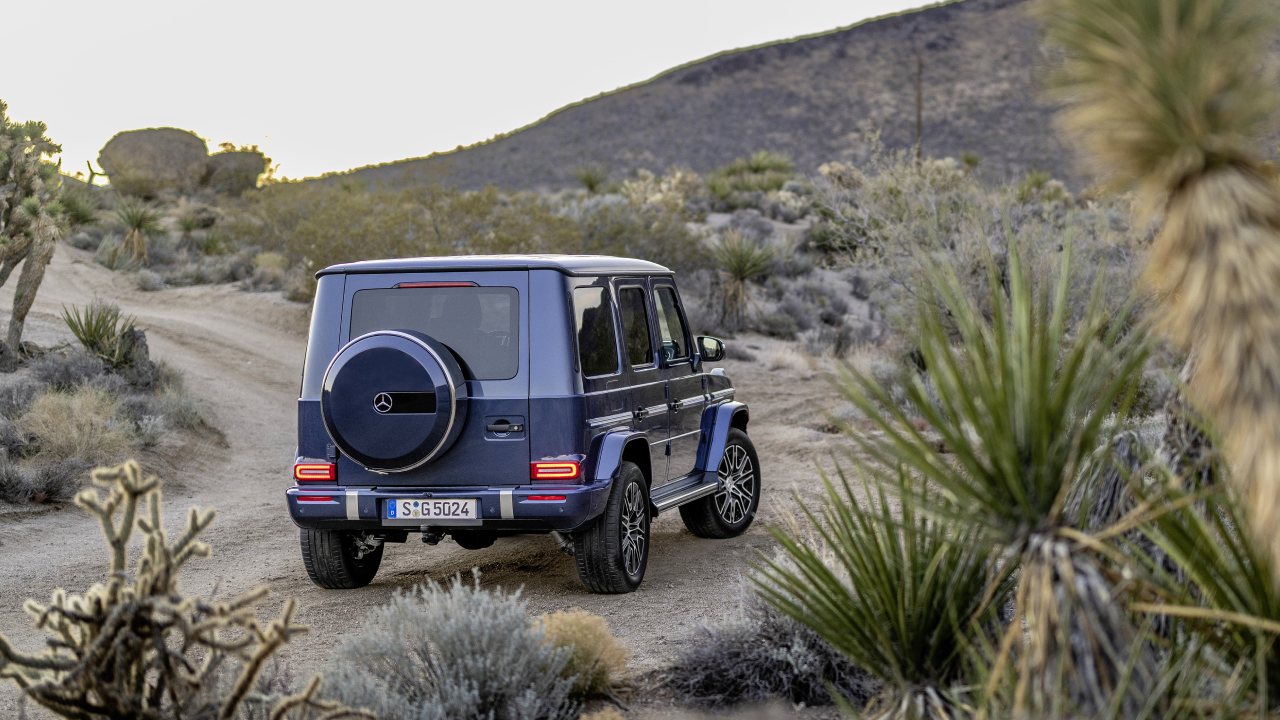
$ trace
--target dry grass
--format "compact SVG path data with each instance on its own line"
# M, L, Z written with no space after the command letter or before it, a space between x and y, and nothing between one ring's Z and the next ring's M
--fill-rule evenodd
M611 632L604 618L579 609L571 609L541 616L537 622L543 633L545 640L554 646L569 649L569 659L563 671L564 676L575 675L574 693L583 698L609 695L627 666L631 653Z
M69 393L46 393L37 398L22 418L22 424L38 439L41 455L57 458L74 458L96 463L107 463L121 460L129 454L132 439L129 432L116 420L117 400L98 387L82 386Z

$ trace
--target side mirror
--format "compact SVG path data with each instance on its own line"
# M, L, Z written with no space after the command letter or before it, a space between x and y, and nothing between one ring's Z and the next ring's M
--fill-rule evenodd
M709 336L697 336L696 341L701 359L707 362L716 362L724 359L725 355L725 346L724 342L717 338Z

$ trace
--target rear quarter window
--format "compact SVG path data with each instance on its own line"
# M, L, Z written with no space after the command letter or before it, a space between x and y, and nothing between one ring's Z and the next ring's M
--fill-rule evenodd
M580 367L585 378L615 374L619 371L619 359L613 310L604 289L600 287L583 287L574 290L573 299Z
M410 330L425 334L449 347L457 357L468 379L481 380L503 380L515 377L519 368L519 292L511 287L428 287L424 288L390 288L362 290L353 294L349 335L353 338L379 330Z

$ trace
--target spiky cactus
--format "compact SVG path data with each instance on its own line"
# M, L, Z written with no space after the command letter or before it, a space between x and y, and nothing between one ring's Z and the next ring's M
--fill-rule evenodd
M24 263L16 291L6 340L0 347L0 370L16 367L25 318L30 310L57 242L64 232L65 223L58 200L61 190L59 167L49 159L62 150L46 136L46 125L37 121L15 123L8 118L6 104L0 101L0 286L4 283L19 263Z
M1234 479L1246 499L1255 540L1280 564L1280 410L1280 208L1280 189L1258 155L1261 134L1276 112L1275 76L1267 70L1267 51L1277 24L1277 4L1260 0L1054 0L1045 7L1050 39L1065 51L1057 88L1066 106L1062 119L1116 185L1137 190L1149 217L1160 217L1162 227L1151 249L1145 278L1161 300L1156 314L1165 333L1192 356L1195 368L1189 394L1222 436Z
M306 629L293 622L294 601L286 601L280 616L263 626L257 619L256 606L268 593L264 586L228 600L217 601L183 595L178 584L179 572L191 558L206 556L210 549L198 537L211 523L215 513L190 510L183 532L171 541L162 525L159 479L143 476L136 461L111 468L98 468L91 477L99 489L80 492L75 503L98 518L110 555L107 577L80 595L57 589L48 605L27 601L26 609L48 636L46 650L34 656L17 651L0 635L0 678L15 681L29 699L61 716L72 718L133 718L153 720L172 718L232 718L254 693L256 680L266 661L288 640ZM318 711L320 718L366 718L372 716L315 698L319 680L313 680L301 694L277 700L271 718L284 718L292 710ZM209 691L229 672L234 679L223 693ZM130 552L141 544L142 554L131 564ZM142 534L142 543L134 542L135 532Z

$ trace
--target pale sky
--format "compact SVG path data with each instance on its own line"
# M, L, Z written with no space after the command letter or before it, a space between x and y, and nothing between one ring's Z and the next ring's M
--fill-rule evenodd
M192 130L211 143L257 144L280 165L281 174L296 178L417 156L474 143L527 124L568 103L649 78L669 68L729 49L833 29L868 18L925 4L924 0L655 0L625 4L586 0L399 1L189 0L42 0L6 3L0 48L6 69L0 75L0 98L8 103L10 118L45 120L52 140L62 143L64 172L80 171L114 133L130 128L172 126Z

